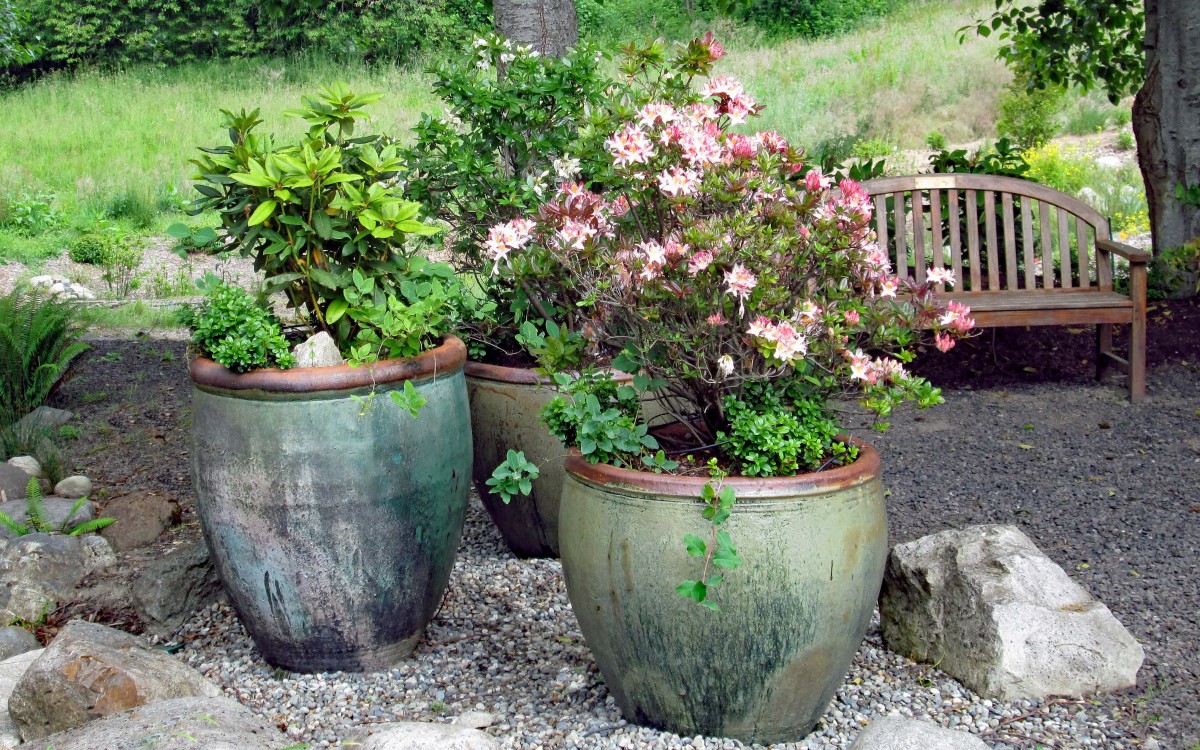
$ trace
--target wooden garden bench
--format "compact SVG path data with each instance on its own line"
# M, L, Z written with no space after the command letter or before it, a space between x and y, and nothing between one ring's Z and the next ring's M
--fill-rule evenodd
M1009 177L958 173L887 177L866 182L863 187L874 200L876 229L880 246L886 248L898 274L923 283L927 267L947 267L954 271L956 285L942 296L969 305L978 327L1096 324L1097 328L1097 377L1102 379L1114 366L1128 375L1130 401L1137 402L1145 396L1145 377L1147 264L1151 254L1112 240L1107 219L1085 203L1069 195L1026 180ZM1113 324L1130 325L1128 359L1116 356L1113 351ZM1123 257L1129 263L1128 294L1115 290L1113 256Z

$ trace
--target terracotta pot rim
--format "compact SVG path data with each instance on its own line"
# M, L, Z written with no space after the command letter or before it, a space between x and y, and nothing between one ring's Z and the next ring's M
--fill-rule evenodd
M460 371L466 361L466 345L454 335L446 335L439 346L415 357L385 360L359 367L340 365L326 367L281 369L267 368L236 374L209 358L198 356L189 363L189 372L193 382L199 386L238 391L254 390L273 393L302 393L349 390L397 382L423 380Z
M766 478L735 476L727 477L723 483L734 488L740 496L763 499L823 494L850 488L874 480L880 476L881 463L879 454L873 446L858 438L846 437L848 441L859 447L859 457L854 463L818 472L813 472L786 477L770 477ZM571 448L565 463L566 472L576 479L595 485L651 495L677 496L693 503L710 479L706 477L680 476L621 468L606 464L593 464L586 461L577 449Z
M519 385L553 385L552 378L541 375L532 368L515 367L487 364L468 359L464 366L464 371L467 377ZM618 382L627 382L632 380L632 376L626 373L609 368Z

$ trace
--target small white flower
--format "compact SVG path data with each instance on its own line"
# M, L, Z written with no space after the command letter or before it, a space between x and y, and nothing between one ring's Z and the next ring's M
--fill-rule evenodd
M722 378L727 378L732 375L734 368L734 361L730 355L727 354L720 357L718 361L718 370Z

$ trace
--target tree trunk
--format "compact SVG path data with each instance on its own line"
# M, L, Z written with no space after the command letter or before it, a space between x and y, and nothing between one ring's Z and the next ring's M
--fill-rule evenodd
M573 0L493 0L494 30L515 43L530 45L541 54L559 58L578 41L578 28L576 11Z
M1200 185L1200 53L1200 3L1195 0L1145 0L1146 81L1134 100L1133 124L1137 142L1139 163L1146 187L1155 252L1159 256L1200 236L1200 206L1185 204L1176 199L1176 185ZM1196 292L1194 277L1184 281L1189 288L1174 291L1190 295Z

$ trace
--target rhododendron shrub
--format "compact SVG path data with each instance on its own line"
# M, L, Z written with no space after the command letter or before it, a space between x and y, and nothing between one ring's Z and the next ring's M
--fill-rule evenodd
M572 322L597 347L618 347L622 367L653 376L672 397L670 411L692 427L696 444L708 445L730 430L729 406L750 383L769 383L794 391L798 384L808 398L822 404L845 395L858 395L866 406L883 416L904 399L927 405L939 401L939 391L904 368L916 345L925 339L944 351L973 327L967 307L939 301L934 288L954 282L952 271L934 267L920 285L897 276L870 228L872 204L857 182L838 181L806 166L803 153L776 133L739 134L728 131L760 108L735 80L714 77L701 89L703 100L681 108L660 101L645 105L605 142L613 172L620 177L602 195L575 181L564 181L536 214L493 227L486 250L500 273L510 273L533 290L547 279L571 279L569 297Z
M465 315L469 327L463 333L474 355L516 350L515 336L525 322L568 315L571 302L570 279L563 277L554 285L549 280L555 269L544 269L536 300L510 274L498 272L497 261L503 267L508 250L522 244L527 231L521 222L554 194L564 180L597 188L625 178L614 169L618 161L605 145L632 120L648 125L663 122L655 107L664 113L703 99L693 82L704 81L724 51L710 34L671 53L662 41L625 47L616 77L601 68L602 53L584 43L561 58L549 58L493 34L477 40L467 59L437 66L434 88L445 104L445 116L424 116L416 128L416 142L407 152L406 195L425 204L452 227L450 247L457 270L472 276L480 303ZM697 172L684 168L665 188L682 194L691 189ZM625 150L634 159L644 146L634 133ZM585 239L585 223L565 228L577 243ZM752 110L747 96L739 101L746 114Z

